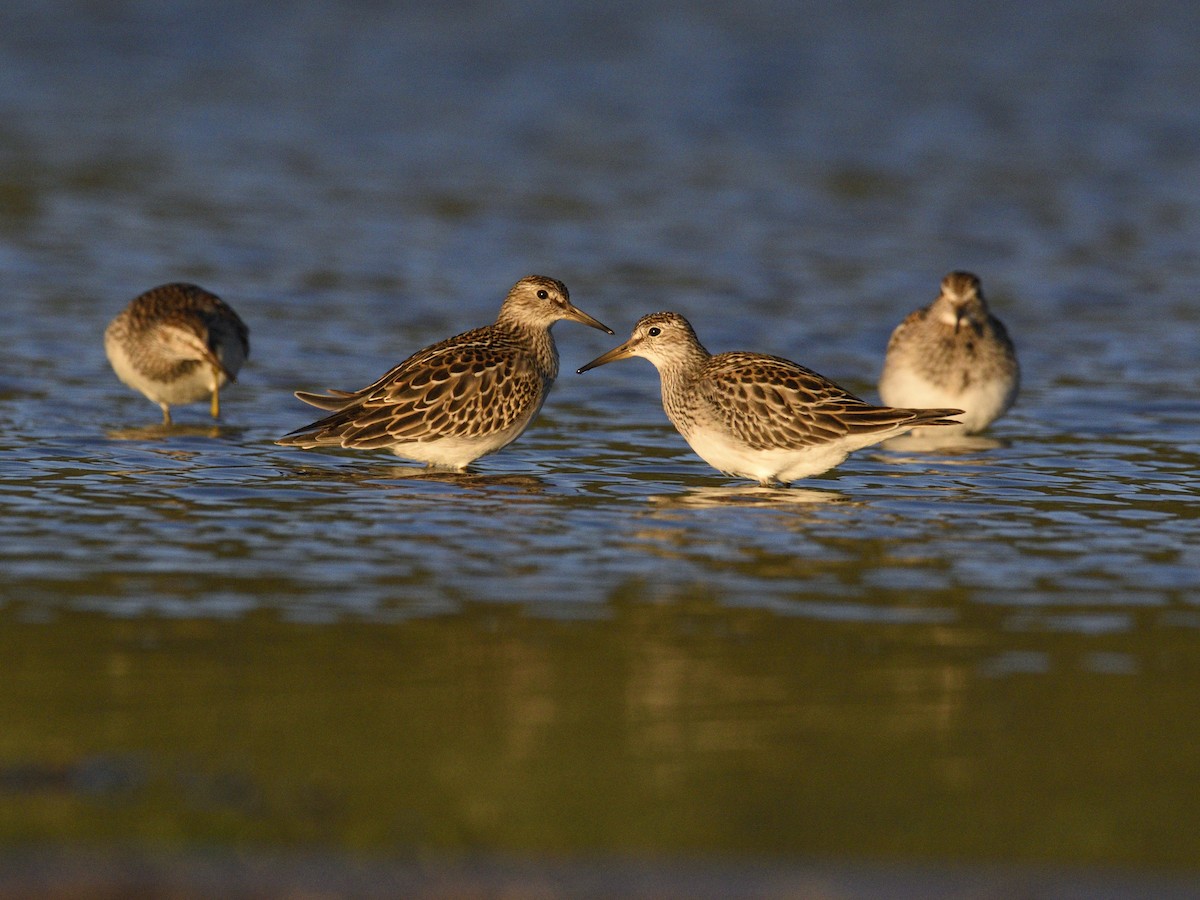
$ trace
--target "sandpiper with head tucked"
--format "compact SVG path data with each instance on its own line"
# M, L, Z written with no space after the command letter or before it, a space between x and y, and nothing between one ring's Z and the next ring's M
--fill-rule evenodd
M712 355L701 345L688 320L675 312L658 312L639 319L629 340L577 370L581 373L612 361L638 356L648 359L660 372L663 409L682 436L702 459L725 474L753 479L764 485L782 484L829 470L843 461L849 453L902 433L918 425L949 425L959 409L910 409L872 406L807 368L782 358L749 352L728 352Z
M536 417L558 373L559 358L550 328L559 320L575 321L612 334L611 329L572 305L564 283L544 276L528 276L518 281L507 294L494 324L468 331L418 351L369 386L353 392L330 390L323 394L298 391L296 397L332 414L285 436L276 443L307 448L330 446L357 449L388 449L401 457L441 468L462 469L481 456L498 451L519 437Z
M883 403L912 406L944 405L961 407L965 411L955 432L968 434L983 430L1012 406L1019 388L1019 370L1015 349L1002 322L990 313L977 275L956 270L943 277L940 295L928 306L910 313L892 333L878 386Z
M107 327L104 338L106 354L119 379L162 407L164 425L171 423L170 406L194 402L211 395L211 413L214 419L219 416L219 388L234 379L249 353L248 329L232 308L218 297L194 284L168 283L137 296Z

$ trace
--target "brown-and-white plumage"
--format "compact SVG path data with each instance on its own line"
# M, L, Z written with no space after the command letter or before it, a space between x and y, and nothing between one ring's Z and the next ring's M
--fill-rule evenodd
M612 330L572 305L564 283L544 276L527 276L516 283L509 292L494 323L439 342L412 355L369 386L354 392L330 390L323 394L296 391L298 399L333 413L280 439L277 443L306 448L329 446L357 449L389 449L399 456L438 467L461 469L481 456L501 449L520 436L537 415L558 373L558 354L550 329L562 319L583 323L612 335Z
M191 283L170 283L153 288L135 298L107 327L104 338L106 354L119 379L161 407L164 425L171 423L170 406L194 402L211 396L211 413L214 419L219 416L219 388L234 379L249 354L248 329L233 309L214 294Z
M965 411L955 432L974 433L984 429L1013 405L1019 389L1019 368L1013 344L1002 322L990 313L977 275L956 270L943 277L939 296L928 306L910 313L891 335L879 384L880 397L885 404L913 406L953 405Z
M629 340L579 369L579 373L616 360L637 356L650 360L660 372L663 408L670 420L700 458L726 474L754 479L765 485L784 483L823 472L841 463L850 452L908 431L916 425L951 425L958 409L908 409L871 406L813 371L788 360L758 353L730 352L712 355L701 345L688 320L675 312L658 312L639 319Z

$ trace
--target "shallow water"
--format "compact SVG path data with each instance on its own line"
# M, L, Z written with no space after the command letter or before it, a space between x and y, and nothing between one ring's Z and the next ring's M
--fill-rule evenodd
M670 869L697 859L875 866L1062 867L1073 872L1195 873L1199 856L1200 525L1197 521L1200 357L1200 70L1193 64L1200 14L1189 7L1050 3L1035 17L1016 4L965 14L957 4L842 4L804 14L766 0L722 12L691 4L626 4L611 15L557 2L421 12L312 3L283 19L237 5L164 3L134 12L82 4L10 4L0 11L0 277L7 353L0 360L0 633L8 685L0 695L0 840L9 848L366 854L374 858L657 859ZM785 492L729 480L695 458L662 416L654 370L640 359L573 375L656 308L687 313L710 350L756 349L794 358L870 398L889 330L953 268L974 269L1016 341L1024 372L1020 402L984 439L959 448L875 447ZM564 322L555 329L565 370L538 422L518 443L462 476L422 472L387 454L316 453L275 447L273 439L313 418L291 390L363 386L419 346L491 319L508 285L532 270L565 279L577 304L617 330L616 339ZM99 338L107 321L140 290L175 279L195 280L229 300L251 327L252 356L214 426L202 405L177 410L175 428L110 374Z

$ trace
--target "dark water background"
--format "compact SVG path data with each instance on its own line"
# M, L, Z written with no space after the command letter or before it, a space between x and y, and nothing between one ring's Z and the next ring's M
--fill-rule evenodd
M275 891L340 872L335 892L418 871L479 892L550 890L593 895L680 894L957 895L1040 872L1065 873L1066 891L1188 892L1200 868L1200 543L1197 466L1200 455L1200 8L1183 3L616 3L545 2L472 4L10 3L0 8L0 747L0 834L9 884L127 877L131 857L167 883L196 884L195 853L252 862ZM1019 346L1024 392L984 445L950 453L871 449L789 492L759 490L711 472L665 423L651 366L636 360L575 377L573 369L624 338L638 315L663 308L687 314L710 349L754 349L791 357L871 398L889 330L953 268L976 270ZM577 304L617 330L617 340L565 322L556 329L564 373L533 430L466 476L420 476L390 455L295 452L270 442L312 418L291 390L362 386L423 344L491 320L508 285L530 271L563 278ZM230 301L251 327L252 357L213 427L203 405L180 409L167 433L154 406L117 383L102 354L103 326L137 292L176 279L194 280ZM461 873L454 865L499 859L514 867ZM1027 891L1055 895L1059 881L1039 875ZM216 869L244 888L246 871L229 862ZM316 858L314 870L265 862Z

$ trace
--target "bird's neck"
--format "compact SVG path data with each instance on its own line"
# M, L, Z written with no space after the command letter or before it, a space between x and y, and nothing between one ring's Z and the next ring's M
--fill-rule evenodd
M711 354L698 342L685 347L676 348L672 355L656 362L664 392L669 390L673 393L684 391L688 386L700 378L706 365L711 358Z
M549 326L533 326L502 320L497 320L496 327L506 332L527 349L536 362L538 368L546 378L553 379L557 377L559 368L559 355Z

